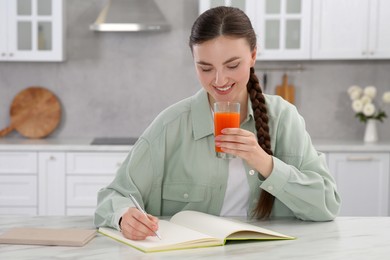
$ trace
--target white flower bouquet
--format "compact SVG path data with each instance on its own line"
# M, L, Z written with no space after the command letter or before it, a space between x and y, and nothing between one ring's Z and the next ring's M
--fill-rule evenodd
M355 113L355 116L359 118L359 120L365 123L369 119L374 119L383 122L383 119L387 117L386 113L377 103L375 99L377 95L377 90L375 86L368 86L364 88L355 85L348 88L348 93L350 98L352 102L352 108ZM386 91L382 97L382 104L390 104L390 91Z

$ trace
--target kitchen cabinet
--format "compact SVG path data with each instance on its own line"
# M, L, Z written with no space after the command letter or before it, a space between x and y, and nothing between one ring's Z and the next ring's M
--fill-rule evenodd
M37 174L38 169L37 162L37 154L33 152L0 152L0 214L12 214L35 215L37 214L37 203L38 205L37 197L38 193L37 186L38 181Z
M84 152L56 151L33 151L29 152L9 151L2 151L0 154L0 214L50 215L93 215L96 205L98 190L107 185L112 181L118 169L128 153L126 152L99 151L93 152L88 151Z
M0 61L63 61L64 59L64 1L62 0L0 0Z
M69 152L66 156L66 215L92 215L95 211L97 199L97 193L99 189L108 185L113 179L117 170L121 165L128 153L114 152Z
M390 157L390 153L365 153L361 152L353 153L338 153L332 152L328 154L328 160L330 171L334 176L342 202L340 216L389 216L389 191Z
M233 1L212 1L200 0L200 13L212 7L220 5L234 6L239 8L246 12L258 37L258 47L257 60L285 60L310 59L311 0L283 0Z
M65 215L65 152L38 152L38 159L39 166L38 175L38 215Z
M256 32L259 41L258 56L258 60L283 60L310 59L310 44L311 14L311 1L305 0L261 0L257 1L256 14Z
M386 0L322 0L320 1L313 1L313 12L312 59L390 59L390 1Z

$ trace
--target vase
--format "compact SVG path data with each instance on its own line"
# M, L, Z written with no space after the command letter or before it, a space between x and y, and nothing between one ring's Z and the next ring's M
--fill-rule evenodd
M368 119L366 123L366 125L364 137L364 142L369 143L377 142L378 141L377 126L377 120L373 119Z

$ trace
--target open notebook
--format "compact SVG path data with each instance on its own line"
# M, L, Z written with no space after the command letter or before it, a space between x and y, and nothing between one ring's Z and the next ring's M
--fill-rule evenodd
M102 227L98 229L100 233L133 247L144 252L152 252L173 250L215 246L223 246L227 240L274 240L295 239L295 238L253 225L238 221L194 211L183 211L174 215L169 221L163 220L159 220L159 229L162 239L155 237L149 237L145 240L139 241L132 240L125 238L118 230Z
M70 246L83 246L96 236L96 230L74 229L69 229L39 228L21 227L19 228L12 228L4 233L0 235L0 244L18 244L41 245L47 245Z

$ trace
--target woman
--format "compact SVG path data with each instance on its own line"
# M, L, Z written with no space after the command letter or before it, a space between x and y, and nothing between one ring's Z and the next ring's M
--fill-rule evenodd
M138 140L111 184L99 191L97 208L94 221L96 226L110 226L121 230L124 235L131 239L144 239L148 236L153 236L158 227L158 220L155 216L163 215L168 216L183 210L195 210L223 216L254 216L260 218L268 218L278 216L294 216L302 220L323 221L332 220L338 212L340 202L334 182L328 171L323 154L318 153L313 147L303 119L298 113L295 107L277 96L263 94L253 68L256 60L256 37L249 19L241 10L230 7L217 7L204 12L195 22L192 28L189 44L192 52L198 78L203 88L196 94L168 108L159 115ZM213 132L212 105L216 101L236 101L241 103L241 127L236 129L230 128L223 130L223 134L214 138ZM214 144L218 145L225 152L235 155L237 159L227 160L216 158L214 150ZM129 198L129 194L133 195L150 215L146 216L136 209Z

